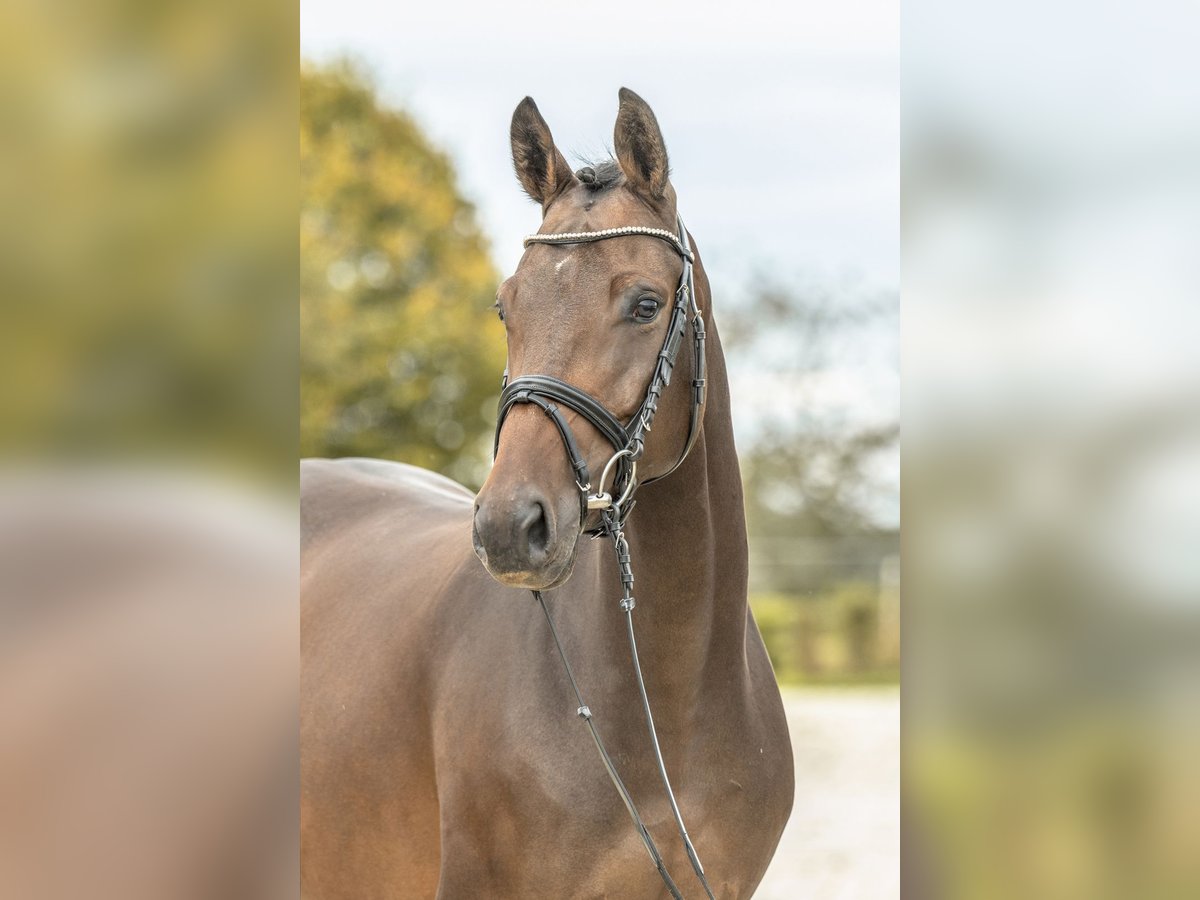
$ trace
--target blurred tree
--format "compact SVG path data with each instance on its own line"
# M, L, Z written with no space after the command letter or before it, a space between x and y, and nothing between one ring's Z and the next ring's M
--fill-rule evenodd
M895 292L866 290L855 283L802 282L786 288L763 282L721 316L722 337L734 376L753 380L757 395L772 398L768 407L745 411L753 423L752 438L740 452L752 551L752 583L756 589L808 595L849 579L876 580L882 559L897 552L898 538L894 517L898 502L898 411L864 398L863 392L892 391L896 362L898 297Z
M432 146L409 115L381 106L367 80L348 63L301 67L301 453L306 456L370 456L397 459L437 470L475 487L485 474L505 349L503 329L489 310L498 280L471 205L458 193L451 161Z
M75 461L215 468L295 489L296 402L295 383L295 173L278 163L291 155L296 113L294 80L285 72L294 50L286 19L255 4L91 4L67 17L45 3L5 3L0 16L0 323L0 457L43 466Z

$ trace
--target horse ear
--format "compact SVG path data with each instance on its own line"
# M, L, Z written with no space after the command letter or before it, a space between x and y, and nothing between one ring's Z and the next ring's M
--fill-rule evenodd
M526 96L514 111L510 131L514 167L519 181L527 194L545 208L553 198L574 181L575 177L562 154L556 148L550 130L532 98Z
M642 98L626 87L619 90L619 109L614 132L614 146L619 164L630 186L635 190L655 200L661 199L666 188L669 174L669 163L664 140L654 113Z

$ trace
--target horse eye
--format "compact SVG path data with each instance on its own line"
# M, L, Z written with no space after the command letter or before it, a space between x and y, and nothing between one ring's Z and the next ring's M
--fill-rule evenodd
M659 303L654 297L644 297L639 300L635 309L635 317L638 321L645 322L652 321L657 315L659 308Z
M501 322L505 322L505 314L502 306L498 303L493 305L493 309L495 309L497 313L498 317Z

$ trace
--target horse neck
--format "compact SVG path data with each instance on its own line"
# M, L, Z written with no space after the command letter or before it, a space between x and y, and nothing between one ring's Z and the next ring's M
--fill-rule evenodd
M635 576L634 593L638 605L634 613L640 653L648 681L656 684L658 693L676 692L683 701L699 692L707 679L729 680L731 670L744 672L748 555L742 488L733 435L727 374L716 329L709 323L709 387L702 435L684 463L670 476L640 490L626 528ZM620 590L613 571L613 585Z

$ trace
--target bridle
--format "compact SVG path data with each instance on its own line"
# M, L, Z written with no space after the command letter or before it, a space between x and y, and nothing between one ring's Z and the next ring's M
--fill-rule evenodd
M590 509L614 512L617 523L622 525L632 506L631 500L637 486L636 471L663 392L670 383L677 356L690 319L694 346L694 372L688 435L679 456L668 471L645 482L649 484L674 472L688 456L699 434L706 389L705 328L695 295L693 268L694 257L682 218L678 218L678 233L646 226L626 226L598 231L528 235L523 244L578 244L636 235L651 236L669 244L681 256L683 267L668 327L644 400L626 425L590 394L551 375L523 375L510 381L505 371L494 442L494 454L498 448L501 430L508 414L517 403L530 403L539 407L552 420L562 439L580 492L581 527ZM610 442L615 449L593 490L589 469L570 427L555 401L580 415ZM608 475L615 469L611 490L605 491ZM608 533L608 529L603 526L588 531L593 534Z
M693 269L694 256L683 221L677 217L678 233L646 226L626 226L596 231L529 235L523 244L579 244L636 235L653 237L670 244L682 258L683 267L663 345L657 357L644 400L628 423L623 423L599 401L581 389L550 375L524 375L510 380L505 369L493 450L498 450L501 429L510 410L520 402L538 406L554 424L562 440L580 493L580 528L584 533L611 538L620 570L622 593L619 605L625 616L634 670L654 754L680 836L693 869L710 900L714 898L698 856L685 827L665 767L643 679L633 627L632 612L636 605L631 588L634 580L629 549L623 530L638 488L637 469L663 393L670 381L689 321L692 329L694 366L688 434L679 456L669 470L643 483L650 483L675 472L687 457L699 436L706 392L705 329L695 293ZM600 737L591 711L583 699L543 595L535 589L532 593L543 611L578 704L577 713L588 728L604 766L631 817L633 824L673 899L683 899ZM615 450L593 486L589 469L560 404L577 413L611 443ZM589 511L599 510L600 525L586 529Z

